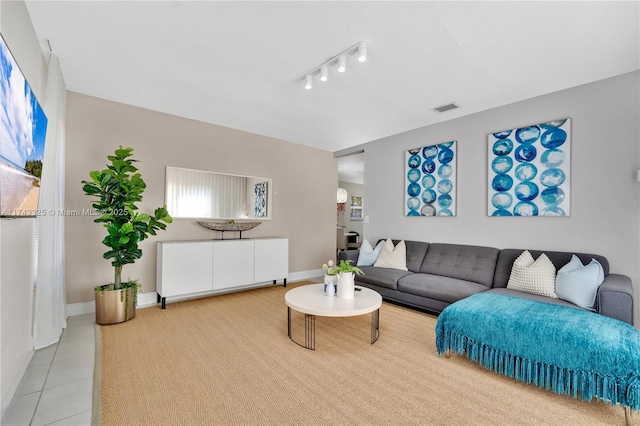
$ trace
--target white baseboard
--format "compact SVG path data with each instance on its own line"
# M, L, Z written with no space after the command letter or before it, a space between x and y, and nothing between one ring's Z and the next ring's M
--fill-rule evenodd
M95 312L95 301L83 302L67 304L67 316L73 316L86 314ZM299 281L314 278L320 277L324 275L324 269L318 269L316 270L312 270L289 273L287 280L291 282ZM157 292L138 293L137 308L145 308L157 305ZM282 279L277 281L281 283ZM183 297L186 299L190 297Z
M95 312L95 300L90 302L81 302L77 303L67 304L67 316L74 316L86 314Z

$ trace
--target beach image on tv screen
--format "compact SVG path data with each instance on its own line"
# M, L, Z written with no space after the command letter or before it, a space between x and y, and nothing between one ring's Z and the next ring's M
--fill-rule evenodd
M42 172L47 118L3 39L0 36L0 202L0 214L4 217L38 216L38 201Z

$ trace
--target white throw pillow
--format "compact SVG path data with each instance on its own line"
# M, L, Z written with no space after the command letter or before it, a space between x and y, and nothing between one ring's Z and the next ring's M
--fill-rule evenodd
M384 244L378 258L373 266L376 267L383 267L407 271L406 260L406 248L404 240L401 241L394 247L393 243L391 239L387 239Z
M509 289L545 296L552 298L558 298L555 289L555 275L556 271L555 266L543 252L535 262L529 250L526 250L514 261L507 287Z
M360 248L357 262L356 266L372 266L376 261L384 245L384 241L380 241L374 249L369 242L365 239L362 244Z
M587 265L583 265L579 258L574 254L570 262L565 265L558 271L556 279L556 291L560 299L568 301L585 309L594 310L595 301L596 301L597 290L604 280L604 271L600 263L594 259Z

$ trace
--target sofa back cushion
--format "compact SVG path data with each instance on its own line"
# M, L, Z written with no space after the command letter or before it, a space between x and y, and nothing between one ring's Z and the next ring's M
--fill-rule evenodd
M429 246L429 243L426 242L410 241L405 240L407 263L407 269L412 272L419 272ZM395 247L398 243L402 240L392 240Z
M490 288L493 281L497 258L500 250L496 248L466 245L433 243L429 245L425 258L420 268L420 272L465 280L482 284Z
M600 263L603 268L605 276L609 274L609 265L606 258L600 255L566 252L543 251L527 249L536 260L543 252L551 260L557 271L570 262L574 253L584 264L588 264L592 259L596 259ZM502 249L498 256L495 273L493 281L493 288L506 288L508 283L512 268L513 263L522 253L526 249Z

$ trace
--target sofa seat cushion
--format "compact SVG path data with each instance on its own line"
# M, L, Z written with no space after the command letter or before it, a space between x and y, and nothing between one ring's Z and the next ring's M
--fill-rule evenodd
M420 273L406 276L401 278L398 282L398 290L404 292L430 298L449 303L453 303L457 301L488 289L485 285L469 281L437 275Z
M561 299L557 299L530 293L523 292L506 288L495 288L488 290L488 292L510 296L519 297L525 299L548 303L558 305L571 307L580 309L577 305Z
M419 272L429 274L439 275L482 284L487 288L491 287L493 280L497 258L500 251L497 248L452 244L431 243L429 247Z
M395 290L399 289L397 284L399 279L408 275L412 275L414 273L396 269L376 267L372 266L363 266L361 268L365 275L356 275L356 281L367 283Z

